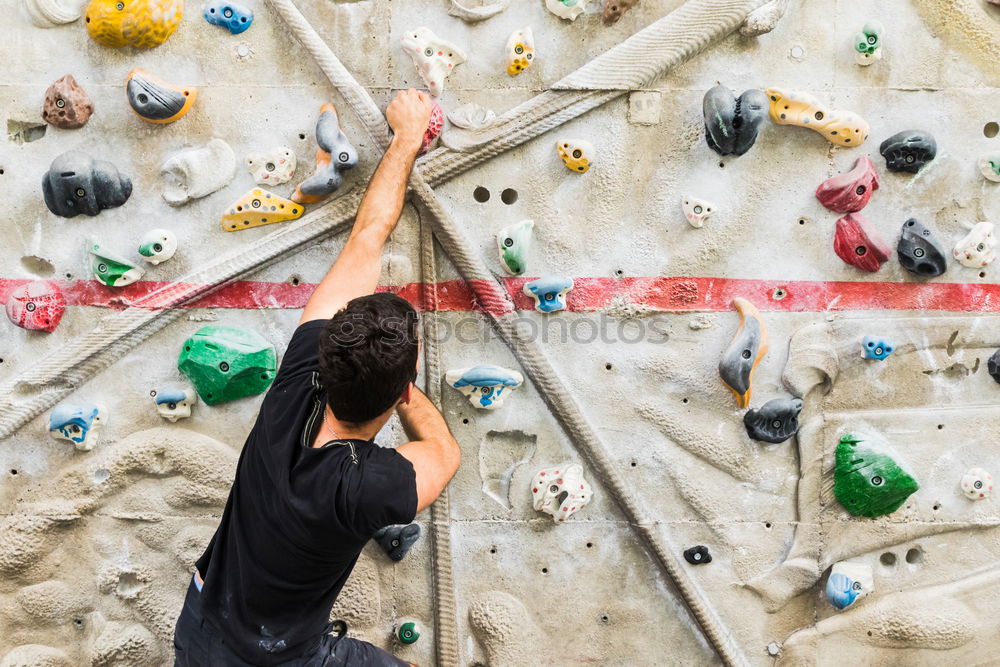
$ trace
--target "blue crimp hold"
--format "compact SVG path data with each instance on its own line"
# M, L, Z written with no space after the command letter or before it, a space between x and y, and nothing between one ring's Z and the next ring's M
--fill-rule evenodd
M247 30L253 22L253 11L243 5L216 0L205 5L204 18L210 24L226 28L233 34L239 34Z
M891 339L872 336L865 336L862 341L863 352L866 359L870 359L883 360L893 352L894 348L894 344Z
M525 283L523 290L525 294L532 297L535 301L535 309L543 313L553 312L563 310L567 308L566 293L574 287L574 281L570 278L559 276L547 276Z

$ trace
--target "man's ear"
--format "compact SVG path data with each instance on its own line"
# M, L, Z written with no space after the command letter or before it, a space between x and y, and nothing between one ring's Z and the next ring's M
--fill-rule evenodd
M414 386L412 382L408 383L403 391L400 399L403 404L408 404L412 397L412 390Z

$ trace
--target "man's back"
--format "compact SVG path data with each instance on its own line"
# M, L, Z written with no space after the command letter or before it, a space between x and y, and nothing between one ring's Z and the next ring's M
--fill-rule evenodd
M330 610L367 540L382 526L413 521L418 501L412 465L394 450L381 448L370 441L343 439L315 448L310 446L322 420L325 399L318 380L318 342L326 321L319 320L301 325L291 340L275 382L262 403L258 419L244 446L233 487L217 532L196 567L204 579L202 602L205 618L219 629L234 652L249 663L263 665L278 664L304 652L325 633Z

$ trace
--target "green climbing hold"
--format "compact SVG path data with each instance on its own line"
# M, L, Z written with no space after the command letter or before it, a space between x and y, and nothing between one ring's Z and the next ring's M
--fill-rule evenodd
M524 220L504 227L497 233L497 241L500 260L505 270L512 275L520 275L525 272L527 254L530 246L532 230L535 223L531 220Z
M94 242L90 244L91 266L93 274L104 284L113 287L122 287L133 283L140 279L144 272L141 268L136 267L127 260L116 254L103 248L98 243Z
M869 21L855 37L855 50L860 53L874 54L881 45L881 35L884 31L883 25L877 21Z
M919 486L915 479L909 474L887 453L881 451L877 444L857 439L847 433L840 440L836 449L836 461L834 477L834 494L838 501L854 516L876 517L891 513L900 507L910 495L917 491Z
M397 632L397 636L400 642L407 645L415 643L419 639L421 635L419 626L416 621L410 620L405 620L400 623Z
M274 379L276 368L276 355L273 345L254 331L229 327L205 326L184 342L178 362L178 369L192 381L199 395L206 404L212 405L262 393L268 388Z

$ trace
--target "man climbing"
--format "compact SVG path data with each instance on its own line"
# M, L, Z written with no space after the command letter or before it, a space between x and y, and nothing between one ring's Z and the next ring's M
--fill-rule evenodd
M271 665L321 667L340 665L404 665L408 664L363 641L330 635L330 611L368 539L385 525L409 523L442 492L460 465L460 450L440 412L414 385L418 364L417 313L399 296L375 292L380 273L382 248L401 215L407 181L430 117L431 104L425 93L410 90L398 93L385 114L394 136L362 199L352 231L338 259L310 297L242 451L235 478L220 524L197 566L175 629L175 667ZM372 440L395 411L411 441L395 449L378 447Z

